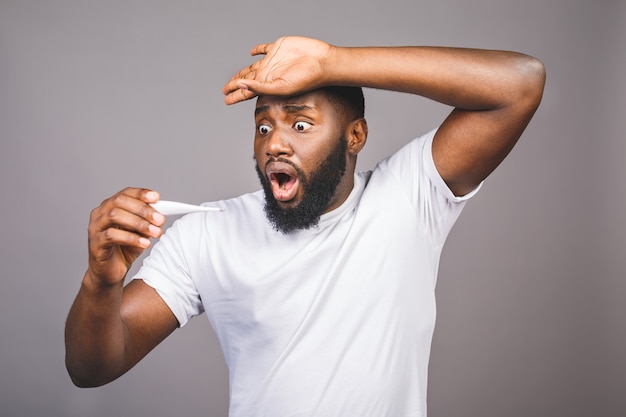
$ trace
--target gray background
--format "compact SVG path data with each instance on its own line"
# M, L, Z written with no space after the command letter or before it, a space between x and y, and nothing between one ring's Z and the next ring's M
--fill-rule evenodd
M424 44L521 50L538 57L547 65L548 79L543 104L515 150L467 208L450 237L443 255L438 288L439 313L432 354L429 400L430 417L471 416L626 416L625 259L626 205L625 86L626 3L622 1L518 0L367 1L361 0L275 1L1 1L0 9L0 217L4 228L0 236L0 415L5 416L225 416L227 408L227 379L222 357L205 317L198 318L168 339L131 372L107 387L83 390L73 387L64 369L63 325L86 266L86 229L89 211L107 196L128 185L152 187L168 199L196 202L229 197L258 188L252 163L253 103L226 107L220 89L234 72L253 61L246 53L254 45L289 33L316 37L341 45L387 45ZM367 90L366 95L370 138L358 164L366 169L416 135L437 126L450 109L414 96Z

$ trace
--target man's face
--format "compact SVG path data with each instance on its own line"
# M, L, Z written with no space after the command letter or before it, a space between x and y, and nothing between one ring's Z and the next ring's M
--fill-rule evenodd
M342 120L324 94L314 92L302 96L286 98L272 97L259 97L255 113L256 130L254 147L257 172L265 192L266 203L265 210L269 220L277 230L286 233L300 229L306 229L316 225L321 215L341 204L347 195L342 184L346 170L346 153L347 147Z

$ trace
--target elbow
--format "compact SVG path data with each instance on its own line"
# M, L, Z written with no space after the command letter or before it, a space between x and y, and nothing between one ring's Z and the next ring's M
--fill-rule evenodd
M70 378L72 382L76 387L81 388L93 388L99 386L99 385L90 382L79 378L78 376L74 375L71 373L69 373Z
M98 384L86 378L81 377L78 375L69 370L69 368L68 367L68 372L70 379L75 386L79 388L93 388L101 385L103 384Z
M71 380L74 385L79 388L93 388L105 385L109 381L101 381L94 379L90 377L82 377L75 374L69 371L68 372Z
M104 383L99 383L89 377L84 375L80 375L72 370L66 366L70 379L75 386L79 388L92 388L104 385Z
M80 368L81 367L73 365L66 357L66 369L71 380L74 385L79 388L93 388L97 387L102 386L116 378L108 378L104 377L97 372L90 372Z
M543 95L546 78L546 70L543 62L536 58L526 55L521 55L516 64L517 82L515 83L517 93L516 98L517 103L523 103L532 113L536 110L541 102Z

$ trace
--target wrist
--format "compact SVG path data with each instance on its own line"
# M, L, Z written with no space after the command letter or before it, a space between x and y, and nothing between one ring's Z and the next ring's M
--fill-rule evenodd
M331 45L325 61L324 73L327 77L326 85L339 85L365 87L369 87L376 84L375 75L376 66L372 66L372 59L375 49L363 47L357 47L337 46Z
M324 83L326 85L352 85L351 74L353 70L353 66L350 57L351 52L349 47L330 45L328 52L325 57L323 63L323 73L325 78Z
M118 280L120 281L110 282L98 276L95 272L88 268L83 278L82 285L87 291L93 294L99 294L108 293L112 291L117 292L123 288L124 279Z

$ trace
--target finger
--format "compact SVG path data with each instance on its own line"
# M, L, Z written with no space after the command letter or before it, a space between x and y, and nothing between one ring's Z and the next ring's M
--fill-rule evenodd
M234 75L233 75L229 81L235 81L241 79L245 79L248 75L250 73L254 71L252 65L251 65L244 68L239 71Z
M253 91L244 84L238 84L240 85L228 93L225 98L225 104L230 105L244 101L249 100L259 95Z
M223 86L222 91L223 95L228 95L234 92L239 89L243 86L242 80L246 78L243 77L233 77Z
M89 240L89 249L90 267L97 267L98 270L103 266L111 263L118 254L125 253L132 258L127 258L123 255L122 262L128 267L140 253L151 245L150 239L116 228L109 228L94 236L91 236ZM118 250L124 248L122 252ZM100 267L96 266L100 263Z
M89 252L100 260L105 259L102 254L110 253L114 245L125 247L145 249L150 246L150 238L159 238L162 234L162 230L158 227L145 222L143 226L131 226L130 221L127 226L116 225L102 228L103 229L91 231L88 236Z
M251 49L250 54L252 56L260 55L263 54L267 54L268 51L271 44L259 44L257 45Z
M141 216L116 207L106 213L107 215L105 222L106 226L113 228L121 229L147 237L157 238L161 236L162 232L160 225L153 224L152 222ZM163 215L157 212L158 216L163 216Z
M135 189L126 189L102 203L99 207L93 210L91 214L89 228L89 234L94 235L108 228L118 228L137 233L143 236L150 237L160 237L162 231L160 227L165 223L165 217L155 209L147 203L136 198L145 195L145 192ZM152 201L154 196L149 196L145 199Z
M247 80L254 79L257 74L257 70L259 65L258 61L241 70L236 74L230 78L230 80L226 83L222 89L223 94L227 95L235 91L241 87L241 80Z
M165 221L165 217L150 205L133 199L103 210L101 217L98 222L101 230L112 227L129 231L147 237L159 238L162 233L161 227ZM117 201L123 200L123 197L118 197Z
M94 236L90 236L89 243L89 269L92 273L92 276L97 278L101 282L116 283L123 280L131 265L144 250L150 247L151 243L149 239L117 228L109 228Z
M261 60L257 60L251 64L246 67L242 69L229 80L231 81L241 79L254 79L261 64Z
M244 89L253 90L255 86L259 85L259 82L255 80L256 72L250 72L245 75L239 78L234 78L229 81L223 88L223 94L227 95L235 91L240 89Z
M127 188L118 194L112 197L112 207L119 207L145 219L158 226L161 226L165 221L165 217L150 205L152 203L156 203L160 198L159 192L147 189Z
M149 204L156 203L160 198L159 193L153 190L142 188L138 188L128 187L103 202L97 210L106 211L114 207L120 207L130 212L151 220L160 226L166 219L162 216L155 216L156 210Z
M118 194L124 195L143 201L147 203L153 203L158 201L160 197L159 193L155 191L150 189L130 187L127 187Z
M139 249L145 249L149 247L151 243L148 238L119 228L112 227L104 230L99 234L94 237L90 243L93 249L93 253L98 259L98 255L105 257L109 250L114 246L131 247Z

